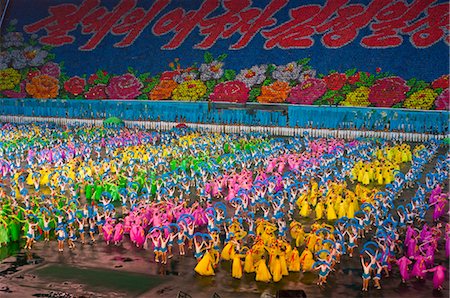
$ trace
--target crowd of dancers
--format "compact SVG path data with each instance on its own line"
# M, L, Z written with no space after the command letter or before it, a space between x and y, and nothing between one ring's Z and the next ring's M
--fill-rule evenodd
M358 253L361 262L363 291L368 291L371 278L375 288L381 289L381 283L397 266L404 283L411 278L423 279L432 271L434 287L440 290L445 281L450 249L450 225L448 221L448 198L447 185L450 154L437 156L440 143L434 140L413 147L403 142L360 138L350 141L333 138L311 138L307 135L289 138L275 138L255 133L225 134L198 132L185 128L158 133L137 129L72 126L60 127L47 124L33 125L19 125L5 124L0 132L0 245L26 238L25 249L31 249L36 241L57 240L59 252L63 252L67 243L70 250L89 242L104 240L107 245L119 245L124 241L131 241L135 246L153 251L153 261L165 264L176 254L197 259L194 271L203 276L214 275L220 262L231 262L231 275L238 280L245 274L253 274L258 282L278 282L290 272L318 272L318 285L323 285L339 265L343 256L351 258ZM435 262L435 253L441 249L445 250L446 264ZM424 167L435 158L436 162L433 171L424 174ZM405 189L416 190L413 196L404 196Z

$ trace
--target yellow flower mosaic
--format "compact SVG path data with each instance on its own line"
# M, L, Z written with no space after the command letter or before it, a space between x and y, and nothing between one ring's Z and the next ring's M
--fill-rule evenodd
M16 70L12 68L7 68L3 70L0 70L0 90L9 90L13 89L16 85L18 85L21 79L21 77L20 73Z
M196 101L200 99L206 94L207 88L205 84L202 81L198 80L190 80L182 83L175 88L173 92L172 97L173 100L177 100Z
M342 104L340 105L347 106L360 106L365 107L370 105L370 103L368 100L368 98L370 90L368 87L362 86L347 94L346 99L340 103Z
M421 90L420 90L414 93L404 101L404 107L411 109L415 109L428 110L432 108L434 102L438 95L434 90L428 88Z

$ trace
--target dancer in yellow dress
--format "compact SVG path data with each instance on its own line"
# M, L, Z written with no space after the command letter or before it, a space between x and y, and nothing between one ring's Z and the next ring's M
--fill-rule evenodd
M338 213L337 217L340 218L345 217L347 213L348 207L348 205L344 199L341 199L339 205L338 209Z
M311 211L310 212L310 207L309 203L306 199L302 202L302 206L300 211L300 215L303 217L308 217Z
M383 175L383 165L381 164L376 170L374 175L375 175L374 179L376 180L378 185L383 185L384 180Z
M362 171L363 171L363 174L362 181L360 181L363 185L367 185L366 186L370 184L370 171L367 165Z
M213 261L209 250L207 250L200 261L198 263L195 267L194 270L199 274L203 276L211 276L215 275L213 267Z
M354 218L355 210L355 199L353 198L351 198L349 202L346 214L347 218Z
M234 252L234 248L235 244L232 235L231 237L232 239L225 245L221 252L221 259L227 261L231 260L233 258Z
M303 192L300 196L296 201L297 207L298 205L299 209L301 209L303 202L307 200L308 196L309 193L307 192Z
M273 281L275 282L279 282L282 278L283 274L282 273L282 267L281 263L280 256L278 253L273 260L272 270L271 274L272 272Z
M337 219L337 217L332 201L330 200L327 204L327 219L328 221L332 221Z
M315 213L316 215L315 220L319 220L323 218L323 214L324 208L323 202L322 200L318 200L320 201L316 204L315 209Z
M28 174L25 182L28 186L33 186L34 184L33 174L33 170L31 167L27 169Z
M299 262L301 266L301 268L303 272L312 271L313 267L315 261L314 260L313 255L309 249L307 248L305 248L299 258Z
M261 238L257 238L255 241L255 242L251 249L252 251L252 256L254 265L255 264L260 260L265 253L266 251L264 243L262 239Z
M383 171L383 176L385 180L385 183L388 184L392 182L394 180L393 173L394 168L386 164Z
M313 230L311 230L311 232L307 234L306 238L305 236L306 242L306 246L310 251L314 251L314 248L316 244L317 239L317 235L315 234Z
M287 253L284 248L285 247L282 247L278 254L280 257L280 263L282 271L282 276L288 276L289 274L288 265L287 267L286 257ZM290 249L289 252L290 254Z
M292 272L299 272L300 270L300 262L299 253L297 249L295 247L291 252L288 258L288 270Z
M51 172L47 166L48 165L44 165L42 169L40 171L41 177L40 184L44 186L49 184L49 176Z
M258 281L265 282L267 283L271 281L272 277L272 276L267 267L265 258L266 257L262 256L260 261L257 262L255 266L256 270L256 275L255 280Z
M305 238L305 232L304 232L302 224L294 220L294 221L291 222L290 227L290 232L292 239L296 240L295 241L295 246L297 247L301 247L299 246L303 245Z
M252 249L248 249L246 253L244 263L244 272L248 273L252 273L255 272L255 267L253 257L253 251Z
M243 274L242 262L241 257L242 259L245 255L238 253L240 252L235 252L233 256L232 269L232 277L237 279L241 279Z

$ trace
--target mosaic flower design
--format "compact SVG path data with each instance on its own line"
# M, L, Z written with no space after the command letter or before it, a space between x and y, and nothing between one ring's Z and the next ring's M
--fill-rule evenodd
M308 70L302 71L299 77L299 82L301 83L309 79L317 77L316 76L316 70L310 69Z
M249 88L241 81L229 81L227 82L221 83L216 86L214 90L210 95L210 100L220 102L229 102L244 103L248 100L249 96Z
M435 102L436 110L449 110L450 108L450 95L449 88L447 88L438 96Z
M11 56L9 52L3 51L4 52L0 52L0 70L1 70L5 69L9 67L11 60Z
M261 91L261 95L257 97L257 101L261 103L283 103L288 97L291 90L290 86L287 82L277 81L267 86L263 86Z
M6 48L17 47L22 47L24 43L24 37L22 33L20 32L7 32L2 38L2 47L6 49Z
M127 100L136 98L142 93L141 90L143 86L142 82L140 82L133 74L127 73L120 76L116 76L111 78L107 87L106 88L106 93L110 98L115 99L123 99Z
M196 101L198 100L205 95L207 89L205 85L202 81L198 80L189 80L191 81L186 81L182 83L179 85L174 89L172 98L175 100Z
M406 84L405 80L399 77L389 77L377 80L371 88L368 99L372 104L378 107L390 107L401 102L405 100L406 94L410 89Z
M263 83L263 82L266 78L267 65L255 65L248 69L244 69L240 71L240 73L236 76L236 80L243 82L249 89L255 85L257 85Z
M180 84L187 81L190 81L198 79L198 74L195 72L181 72L183 73L174 76L173 79L176 83Z
M57 79L48 75L41 75L34 77L30 83L27 83L26 88L27 93L36 98L43 99L56 98L58 94L59 90L59 83Z
M313 78L309 78L293 88L292 89L289 96L286 101L295 104L305 104L310 105L314 103L318 99L326 92L326 83L321 79Z
M346 96L345 100L340 103L341 105L346 106L361 106L365 107L370 105L370 103L368 99L370 91L369 87L362 86L349 93Z
M202 63L199 69L200 75L200 80L204 81L213 80L213 79L217 80L221 78L224 72L223 67L223 62L221 62L214 60L216 61L214 61L210 63Z
M296 62L290 62L289 64L277 66L275 70L273 71L272 76L275 80L286 82L295 81L299 79L303 66L299 64Z
M404 101L404 107L411 109L418 109L427 110L431 109L435 100L438 96L438 95L433 89L428 88L421 90L420 90L414 93Z
M10 58L11 66L15 69L23 69L27 67L39 67L45 63L45 59L48 55L47 51L43 50L39 47L32 46L28 46L22 50L17 49L10 52Z
M19 84L21 77L20 73L14 69L10 68L6 68L8 69L0 70L0 90L8 90L12 89L17 85Z

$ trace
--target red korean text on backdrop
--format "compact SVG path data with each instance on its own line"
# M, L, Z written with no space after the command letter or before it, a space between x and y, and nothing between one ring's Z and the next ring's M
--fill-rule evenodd
M68 34L77 29L78 25L89 12L100 4L100 0L93 0L91 1L85 1L78 7L73 4L63 4L49 7L48 11L50 15L47 17L24 27L25 32L30 33L36 33L42 29L46 29L47 35L39 39L41 43L55 46L59 46L72 43L75 41L75 37Z
M450 38L447 33L450 28L449 21L450 23L450 12L448 8L449 3L443 3L431 7L428 9L428 13L421 19L414 23L402 29L402 32L410 34L412 33L411 38L411 43L415 46L419 48L425 48L430 46L438 42L445 36L444 41L449 45Z
M409 4L402 2L397 2L382 9L376 16L376 22L371 25L371 29L373 34L362 38L361 43L364 46L370 48L382 48L395 47L403 44L403 39L399 33L408 34L412 34L411 39L411 43L416 47L421 48L430 46L442 39L445 34L443 30L448 30L449 17L448 4L439 4L430 6L435 0L419 0ZM426 10L425 16L414 23L411 23L423 14ZM445 41L448 43L448 36Z
M203 40L193 47L200 49L209 49L220 39L227 39L238 33L240 38L229 48L236 50L245 48L257 34L261 34L265 40L264 47L270 49L277 47L282 49L301 48L308 48L314 45L314 35L322 35L321 42L325 47L340 48L356 40L361 29L368 28L372 33L361 38L360 45L369 48L382 48L397 47L403 43L403 35L409 36L412 45L419 48L426 48L442 40L448 44L449 16L448 3L439 3L435 4L436 0L415 0L410 3L406 1L374 0L367 4L349 4L347 0L328 0L324 5L314 4L299 6L289 9L289 19L280 25L277 18L290 0L272 0L263 8L251 7L254 1L246 0L239 1L227 0L222 2L218 0L204 0L197 10L186 10L180 7L174 8L162 14L166 7L170 4L172 0L156 0L147 11L141 7L136 7L137 0L122 0L111 10L101 5L101 0L85 0L79 6L69 3L48 7L49 16L23 27L27 33L36 33L44 29L47 35L40 37L40 43L57 46L75 43L74 31L81 27L81 34L92 35L85 44L79 47L80 50L94 50L108 34L126 36L113 46L118 47L127 47L133 44L143 31L153 22L152 33L157 36L172 34L170 40L161 47L167 50L177 49L197 28L199 36L204 36ZM213 13L221 6L225 12L217 15Z
M360 30L368 25L374 17L378 11L386 5L392 2L391 0L380 0L376 1L373 1L367 6L360 4L347 5L338 9L336 17L316 27L316 32L323 33L322 42L326 47L333 48L340 48L354 41Z
M49 16L32 24L24 26L25 33L36 33L42 29L46 29L47 35L40 38L40 43L56 46L60 46L73 43L76 38L68 33L76 30L80 24L82 34L92 34L92 36L84 45L80 47L80 50L94 50L110 32L117 35L127 34L122 40L114 45L117 47L128 47L137 39L142 32L153 20L170 2L170 0L157 0L146 13L142 8L136 8L137 0L121 0L111 12L105 6L100 6L101 0L86 0L78 7L73 4L65 4L49 7Z
M158 21L157 21L153 27L153 33L156 35L163 35L171 32L175 32L175 34L171 40L161 48L166 49L175 49L179 47L192 32L201 20L202 20L209 14L218 8L220 4L218 0L205 0L197 11L192 10L187 12L181 8L176 9L166 14Z
M175 49L179 47L194 29L199 26L201 35L206 35L205 39L194 47L201 49L207 49L213 46L220 37L227 39L237 32L241 34L240 39L234 44L230 48L235 50L245 48L248 44L262 28L274 25L277 21L273 16L287 4L289 0L272 0L264 9L256 8L250 8L251 1L224 1L224 7L227 11L223 14L208 19L205 17L219 7L219 1L213 0L206 0L197 11L193 11L185 12L183 9L179 8L165 14L161 19L157 21L153 27L153 33L156 35L163 35L171 32L175 32L174 37L166 44L161 48L166 49Z
M196 45L195 48L203 49L207 49L211 47L221 38L226 39L239 32L242 36L237 42L230 47L232 49L241 49L247 46L248 44L262 28L274 25L278 21L273 16L289 2L285 0L276 0L271 2L264 10L259 8L250 8L252 2L248 0L238 1L228 0L223 3L226 12L220 15L204 20L200 22L200 35L206 35L202 42Z

